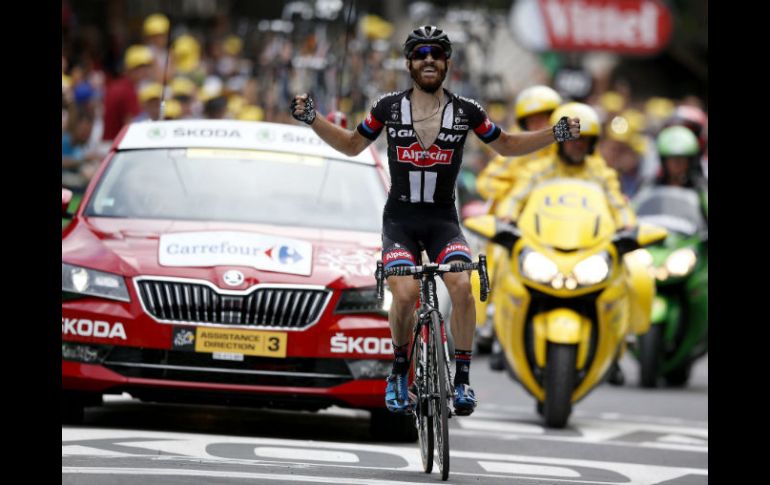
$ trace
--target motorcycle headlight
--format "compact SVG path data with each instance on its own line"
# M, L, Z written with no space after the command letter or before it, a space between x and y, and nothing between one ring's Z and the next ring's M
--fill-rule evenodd
M343 291L342 295L335 310L336 314L345 313L382 313L387 314L392 304L393 298L390 289L386 286L384 289L384 297L382 307L380 307L377 301L376 288L352 289Z
M130 299L124 277L119 275L95 270L73 265L62 263L62 288L63 296L84 295L94 296L128 302Z
M523 276L536 282L547 284L557 276L558 272L558 268L556 264L547 257L540 253L525 247L520 256L520 270Z
M675 251L667 257L665 264L665 268L671 276L677 277L684 276L691 272L695 265L697 259L694 251L690 248L682 248Z
M635 250L625 255L625 259L632 259L638 262L643 266L648 267L653 266L653 257L647 249L641 248L642 249Z
M603 281L609 276L610 270L610 255L605 251L591 256L579 262L573 269L573 274L578 284L585 286L589 286L597 284Z

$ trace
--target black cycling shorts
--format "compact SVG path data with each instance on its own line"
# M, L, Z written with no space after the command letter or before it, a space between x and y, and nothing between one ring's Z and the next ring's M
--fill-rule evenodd
M382 236L383 243L382 260L385 268L403 265L412 266L422 264L420 251L425 250L431 262L441 264L456 260L472 261L471 251L461 230L455 206L451 204L419 204L388 199L384 210Z

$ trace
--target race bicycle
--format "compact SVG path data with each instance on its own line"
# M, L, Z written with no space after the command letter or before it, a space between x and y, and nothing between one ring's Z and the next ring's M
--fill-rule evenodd
M417 266L400 266L384 269L382 262L378 260L375 276L377 280L377 296L381 305L384 295L384 280L390 276L411 276L420 281L420 296L410 353L413 379L410 388L410 399L414 395L414 408L415 424L418 434L424 473L431 473L433 468L434 450L443 481L448 480L450 465L448 426L448 420L452 415L450 401L453 397L453 390L450 381L450 363L444 319L438 309L435 276L449 272L478 271L480 280L480 301L485 301L489 292L489 284L485 255L479 255L478 263L437 264L433 263Z

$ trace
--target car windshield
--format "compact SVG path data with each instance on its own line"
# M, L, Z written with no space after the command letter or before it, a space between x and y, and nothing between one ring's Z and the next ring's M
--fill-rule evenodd
M86 216L243 222L379 232L381 227L381 211L385 201L386 189L375 167L358 163L299 154L250 150L178 148L118 152L100 181L85 211Z
M639 220L663 226L667 229L688 235L693 235L705 227L705 222L701 212L697 193L692 189L670 186L653 186L639 193L634 202Z

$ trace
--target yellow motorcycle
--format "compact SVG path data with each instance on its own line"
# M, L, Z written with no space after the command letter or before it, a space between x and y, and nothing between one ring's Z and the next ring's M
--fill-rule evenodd
M504 247L508 263L499 265L493 282L494 324L496 340L502 350L505 365L514 377L537 401L537 409L549 427L561 428L566 425L574 404L605 379L613 361L620 358L625 350L626 336L632 332L640 336L649 329L655 286L644 259L631 251L665 239L666 229L641 223L635 230L617 231L604 192L598 184L576 179L552 179L534 188L516 225L504 223L491 215L472 217L463 222L468 229Z

